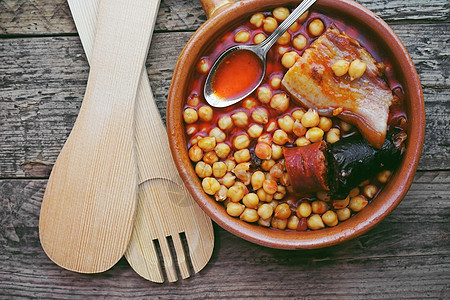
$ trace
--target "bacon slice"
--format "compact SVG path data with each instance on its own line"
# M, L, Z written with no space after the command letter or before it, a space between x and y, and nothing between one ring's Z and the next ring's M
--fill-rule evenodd
M282 80L282 84L285 90L290 93L292 97L306 107L318 109L321 114L331 115L339 113L338 117L352 124L356 125L366 140L374 147L381 148L385 139L389 112L389 108L393 100L393 95L386 83L381 77L384 71L381 64L377 64L369 52L356 41L337 29L334 25L331 25L323 35L313 42L310 46L291 68L287 72ZM356 59L363 61L368 66L362 77L351 81L348 74L340 77L335 76L331 67L339 59L344 59L350 62Z

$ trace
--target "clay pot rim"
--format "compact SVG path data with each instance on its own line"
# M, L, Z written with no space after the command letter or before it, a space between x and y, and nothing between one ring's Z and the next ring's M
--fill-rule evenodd
M182 111L184 104L186 82L192 69L195 65L196 56L200 53L204 45L220 32L219 28L229 28L230 20L234 20L250 13L285 4L295 4L299 2L290 0L275 4L270 0L243 0L225 9L203 24L191 38L181 53L175 69L168 97L167 114L167 125L171 150L178 170L187 187L200 207L219 225L226 230L242 238L254 243L272 248L285 249L311 249L334 245L361 235L371 229L385 218L403 199L412 183L419 161L422 149L425 131L425 110L422 91L418 75L406 49L392 29L379 17L369 10L357 3L350 0L320 0L315 4L314 9L337 11L341 14L350 16L351 19L364 24L385 42L393 57L392 61L396 64L397 76L404 88L408 105L407 110L409 127L407 148L401 164L389 182L376 198L363 210L348 220L334 227L315 231L300 232L279 230L266 228L258 225L250 224L228 215L222 205L203 192L200 181L194 171L186 149L186 141L183 128Z

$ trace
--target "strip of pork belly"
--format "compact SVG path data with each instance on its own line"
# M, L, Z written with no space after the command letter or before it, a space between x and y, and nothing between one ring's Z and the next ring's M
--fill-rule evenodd
M313 42L310 46L291 68L287 72L282 80L282 84L285 90L290 93L292 97L306 107L318 109L322 114L338 114L338 117L356 126L367 141L376 148L381 148L386 137L387 123L389 112L389 108L393 100L393 93L382 78L383 70L366 49L361 46L357 41L342 33L332 24L323 35ZM336 61L341 59L351 62L356 59L363 61L367 66L366 70L362 77L351 81L348 73L338 78L333 72L331 68Z

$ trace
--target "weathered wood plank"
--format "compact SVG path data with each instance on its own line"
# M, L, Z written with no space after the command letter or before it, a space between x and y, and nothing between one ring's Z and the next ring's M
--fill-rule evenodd
M0 35L33 35L64 34L75 33L76 31L66 0L33 0L29 1L5 0L0 2ZM428 1L416 0L405 2L401 0L390 1L386 0L359 0L358 2L370 9L387 21L408 20L444 20L448 18L450 8L446 0L432 0ZM198 0L165 0L161 3L156 26L156 30L195 30L207 19Z
M27 39L4 39L0 41L0 112L0 177L46 177L69 133L77 116L85 88L88 72L88 66L78 37L50 37ZM448 57L448 40L450 40L450 24L411 24L409 25L396 25L395 29L409 49L424 85L427 118L426 141L420 169L448 169L450 165L450 138L447 134L450 130L450 89L449 85L450 71L450 61ZM154 38L147 63L148 70L157 103L164 120L165 116L166 97L177 56L192 33L157 33ZM416 32L421 30L438 33L429 37L419 38Z
M0 180L0 298L15 296L46 298L79 298L84 296L121 297L125 294L135 297L229 298L244 297L265 298L294 297L303 298L318 297L379 299L383 298L408 299L439 298L448 293L450 274L450 227L448 220L450 213L449 189L450 185L450 172L426 172L417 174L409 193L396 210L374 229L358 238L343 244L323 249L304 251L287 251L264 248L240 239L215 226L216 248L211 261L201 273L176 284L157 285L145 281L134 274L124 259L106 273L92 276L73 273L57 267L44 254L38 240L38 216L46 180Z

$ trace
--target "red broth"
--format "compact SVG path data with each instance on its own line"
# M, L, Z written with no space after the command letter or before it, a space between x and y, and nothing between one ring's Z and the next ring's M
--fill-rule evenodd
M213 77L212 84L213 93L220 98L225 100L230 99L235 99L241 97L249 92L251 88L256 86L260 79L262 74L262 65L261 61L253 52L244 50L238 50L228 55L223 61L222 59Z

